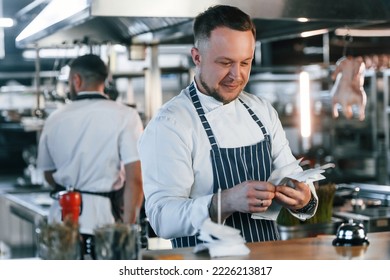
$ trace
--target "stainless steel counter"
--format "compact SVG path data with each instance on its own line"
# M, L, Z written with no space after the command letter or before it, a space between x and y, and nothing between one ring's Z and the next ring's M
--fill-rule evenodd
M36 222L34 218L37 216L40 218L45 218L48 216L48 212L49 208L52 203L52 199L49 195L49 192L38 192L36 193L8 193L3 195L4 198L11 202L10 207L10 211L14 214L19 216L24 219L32 222Z
M42 185L24 184L18 184L18 176L16 175L1 175L0 178L0 195L4 193L26 193L41 192L45 192L49 191L49 187L47 186Z
M35 230L40 221L46 221L52 201L49 195L49 191L41 187L21 186L17 186L10 181L1 180L0 203L0 240L10 248L12 258L19 258L34 257L36 254L36 237Z

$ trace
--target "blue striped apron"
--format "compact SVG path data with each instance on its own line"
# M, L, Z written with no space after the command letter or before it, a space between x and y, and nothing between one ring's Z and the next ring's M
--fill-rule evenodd
M213 168L213 178L214 182L213 191L215 194L219 188L224 189L230 188L247 180L253 180L266 181L270 175L272 163L270 137L262 123L254 113L243 101L239 99L253 119L258 125L264 136L264 140L253 145L233 148L220 148L217 144L211 128L207 120L195 88L192 83L189 88L191 98L206 132L211 145L211 157ZM252 219L250 213L235 212L225 220L225 224L241 231L241 234L244 238L246 242L255 242L277 240L280 238L276 223L274 221L259 219ZM195 236L191 236L176 238L171 240L174 248L183 247L191 247L203 242Z

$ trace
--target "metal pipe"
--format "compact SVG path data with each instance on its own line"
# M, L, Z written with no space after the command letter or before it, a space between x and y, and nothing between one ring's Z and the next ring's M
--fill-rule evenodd
M158 45L152 45L148 47L149 51L149 55L150 63L149 68L145 72L145 116L147 122L153 117L162 104L162 95L161 74L161 70L158 63Z
M36 93L36 108L34 111L34 116L39 117L39 118L43 117L43 113L41 109L40 98L40 62L39 49L40 48L36 47L36 51L35 68L35 75Z

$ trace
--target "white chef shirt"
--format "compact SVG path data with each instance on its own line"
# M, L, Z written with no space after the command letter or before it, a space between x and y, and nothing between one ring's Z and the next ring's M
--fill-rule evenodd
M55 182L65 187L70 186L80 190L86 190L96 192L107 192L121 187L124 182L123 165L139 160L137 148L137 142L143 130L143 126L138 113L135 109L110 100L96 99L83 99L71 103L55 111L47 118L39 141L38 158L38 167L44 171L56 170L53 175ZM110 199L101 196L82 194L83 206L82 214L79 218L81 233L92 234L95 227L114 222L114 218L111 212ZM57 200L52 206L49 217L50 222L61 221L61 213ZM78 93L80 94L97 94L90 92Z
M194 235L200 227L203 221L209 217L208 209L213 192L213 172L210 155L210 144L205 131L191 101L187 87L177 96L166 103L149 123L139 141L139 150L142 166L146 213L153 228L158 236L165 238L171 238ZM236 100L225 105L211 97L203 94L196 90L208 121L215 136L218 145L222 148L232 148L255 144L264 139L262 132L240 101ZM270 134L273 164L274 168L282 167L295 160L276 111L268 101L242 91L239 97L253 110ZM316 197L314 186L310 184L312 191ZM301 218L306 214L299 214Z

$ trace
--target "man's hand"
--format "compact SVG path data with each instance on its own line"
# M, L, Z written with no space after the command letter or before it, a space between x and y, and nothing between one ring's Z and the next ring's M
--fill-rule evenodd
M250 213L265 212L271 204L275 196L275 186L270 183L262 181L245 181L231 188L221 192L221 219L223 220L230 216L232 213L237 212ZM214 194L210 207L210 217L213 221L217 221L218 217L218 194Z
M294 210L300 209L309 203L311 196L311 191L309 186L303 182L299 182L295 180L291 180L294 185L294 188L284 185L276 186L275 198L278 203L287 208Z

